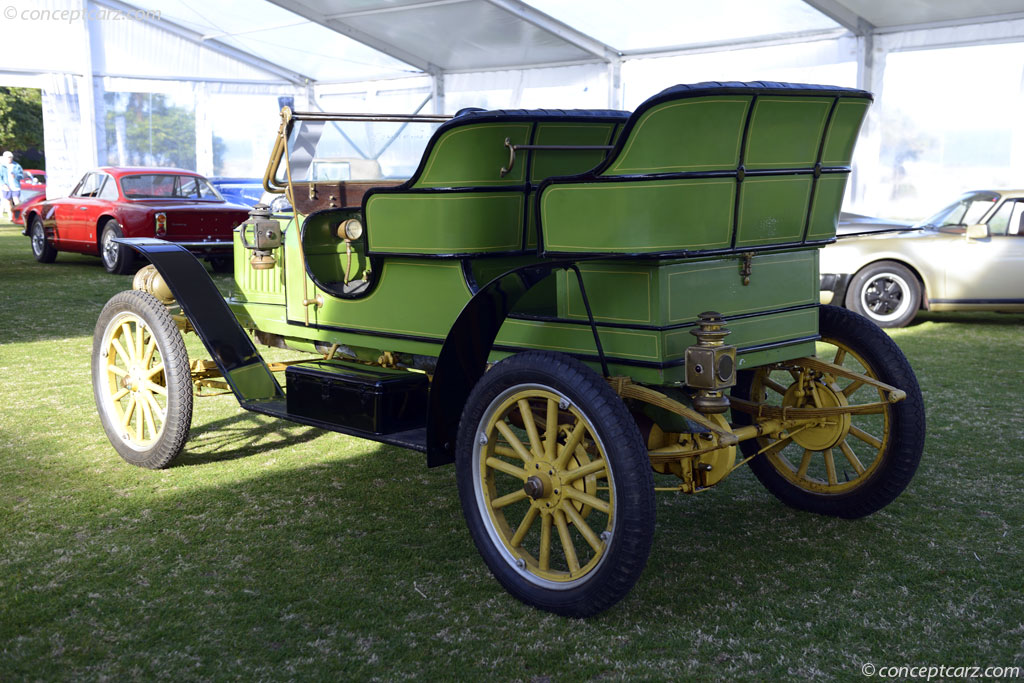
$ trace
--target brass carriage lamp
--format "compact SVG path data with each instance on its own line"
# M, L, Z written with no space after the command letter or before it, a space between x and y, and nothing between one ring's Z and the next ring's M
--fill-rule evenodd
M686 384L698 390L694 399L694 408L705 414L724 413L729 407L729 400L721 390L733 386L736 381L736 346L724 344L724 338L730 333L721 314L713 311L700 313L697 319L697 328L690 331L698 340L695 344L686 349L685 361L686 365Z
M249 219L239 227L241 240L244 247L254 252L250 262L253 269L258 270L273 269L277 263L272 251L282 246L282 234L279 221L270 217L272 213L268 205L258 204L249 213ZM251 229L252 235L252 243L246 238Z

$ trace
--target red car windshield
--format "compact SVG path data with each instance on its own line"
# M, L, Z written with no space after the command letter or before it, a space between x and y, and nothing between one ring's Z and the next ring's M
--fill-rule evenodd
M125 196L130 199L200 199L223 200L214 188L203 178L195 176L172 174L139 174L123 176L120 181L122 190Z

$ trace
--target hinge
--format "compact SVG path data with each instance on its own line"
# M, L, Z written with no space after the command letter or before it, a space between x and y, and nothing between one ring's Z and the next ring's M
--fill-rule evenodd
M745 286L749 285L752 272L752 261L754 254L753 252L746 252L742 254L742 261L740 267L740 274L742 278L742 284Z

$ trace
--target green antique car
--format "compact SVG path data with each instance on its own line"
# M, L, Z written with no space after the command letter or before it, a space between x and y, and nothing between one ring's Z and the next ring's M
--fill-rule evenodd
M285 193L295 213L275 216L261 206L234 233L234 293L224 299L194 256L161 240L124 240L150 260L131 290L114 296L102 311L94 336L93 384L100 418L114 449L132 465L166 468L187 443L194 393L216 385L231 390L246 410L422 451L429 466L456 463L459 494L470 533L490 570L507 590L530 605L573 617L597 614L620 600L638 580L649 555L654 529L655 491L702 492L745 464L782 502L807 511L849 518L870 514L892 501L907 486L920 460L924 437L923 403L914 373L898 347L872 323L850 311L818 304L818 249L833 240L855 140L872 96L867 92L836 87L757 82L680 85L661 92L632 112L585 110L464 110L452 117L404 117L284 112L265 181L268 190ZM322 143L345 126L369 121L433 127L411 177L353 178L343 148ZM290 363L267 364L252 341L305 353ZM212 359L188 359L181 333L198 333ZM317 159L333 160L326 180Z

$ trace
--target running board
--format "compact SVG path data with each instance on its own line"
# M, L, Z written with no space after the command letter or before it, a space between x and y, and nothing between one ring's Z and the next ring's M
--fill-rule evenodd
M276 400L242 402L242 407L253 412L283 419L293 422L383 443L421 452L427 452L426 437L426 427L420 427L389 434L382 434L365 431L288 412L286 400Z

